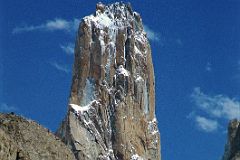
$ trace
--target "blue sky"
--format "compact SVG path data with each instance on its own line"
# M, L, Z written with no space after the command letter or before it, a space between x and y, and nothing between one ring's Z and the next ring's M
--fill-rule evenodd
M152 48L152 53L155 70L156 88L156 113L161 134L162 156L164 160L219 160L223 153L226 140L226 129L228 121L233 118L239 118L240 112L240 0L234 0L158 0L144 1L136 0L131 2L133 9L141 14ZM16 1L10 0L6 1L0 0L0 105L0 112L6 112L13 111L34 120L55 131L66 112L67 104L71 82L71 71L73 60L73 50L76 29L81 18L94 12L97 1L75 0L43 0L39 1L27 0ZM105 0L104 3L115 2Z

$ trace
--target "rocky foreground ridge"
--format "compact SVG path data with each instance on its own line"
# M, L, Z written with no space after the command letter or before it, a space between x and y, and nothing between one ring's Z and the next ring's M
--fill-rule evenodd
M129 4L117 3L106 5L98 3L94 14L83 18L80 24L75 45L75 58L71 90L67 115L57 133L63 140L73 151L77 160L92 160L96 159L101 160L160 160L160 138L155 115L155 90L154 73L150 46L145 32L144 31L141 17L138 13L134 12Z
M228 128L228 139L227 143L225 147L225 152L223 158L223 160L240 160L240 121L235 119L230 122Z
M68 147L63 143L62 143L60 139L53 134L47 129L33 121L25 119L25 118L11 114L0 114L0 160L73 160L75 159L74 155Z

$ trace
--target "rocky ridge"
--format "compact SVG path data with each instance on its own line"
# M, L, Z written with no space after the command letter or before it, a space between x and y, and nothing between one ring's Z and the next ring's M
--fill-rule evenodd
M223 158L223 160L240 160L240 121L236 119L230 122L228 128L228 139L227 143L225 147L225 152Z
M65 144L61 142L62 141L48 130L49 129L44 128L40 125L33 121L25 119L25 118L11 114L0 114L0 159L3 160L62 160L73 160L75 159L74 155L71 151Z
M75 45L75 58L71 90L67 114L56 134L74 151L76 159L87 160L92 160L96 159L103 160L149 160L158 160L161 158L160 153L160 138L155 115L155 90L154 73L151 54L151 49L146 34L143 29L142 20L139 14L133 11L130 4L118 3L107 5L98 2L95 14L83 18L80 24Z

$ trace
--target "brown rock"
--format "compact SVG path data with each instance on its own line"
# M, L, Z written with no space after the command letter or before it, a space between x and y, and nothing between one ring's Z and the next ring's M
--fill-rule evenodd
M51 133L48 129L44 128L35 122L27 120L22 117L10 114L0 114L0 159L3 160L44 160L42 159L51 160L74 160L75 158L73 154L69 148L63 143L59 140L57 140L57 137Z
M129 4L117 3L109 5L98 4L96 8L96 14L85 17L81 22L76 41L75 52L75 59L71 91L67 116L56 134L73 150L77 159L85 160L104 159L139 160L143 159L160 160L160 140L155 113L155 97L154 74L150 46L142 25L142 19L138 13L133 12Z

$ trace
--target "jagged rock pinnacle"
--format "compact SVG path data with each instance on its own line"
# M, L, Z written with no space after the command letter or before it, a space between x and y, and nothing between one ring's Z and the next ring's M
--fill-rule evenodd
M103 160L146 160L160 160L160 138L155 115L155 90L154 73L150 46L146 34L143 29L142 20L139 14L133 11L130 4L116 3L109 5L98 3L95 14L83 18L80 24L76 41L75 52L75 59L70 97L67 115L57 133L63 140L73 151L77 159L81 159L92 160L96 159Z

